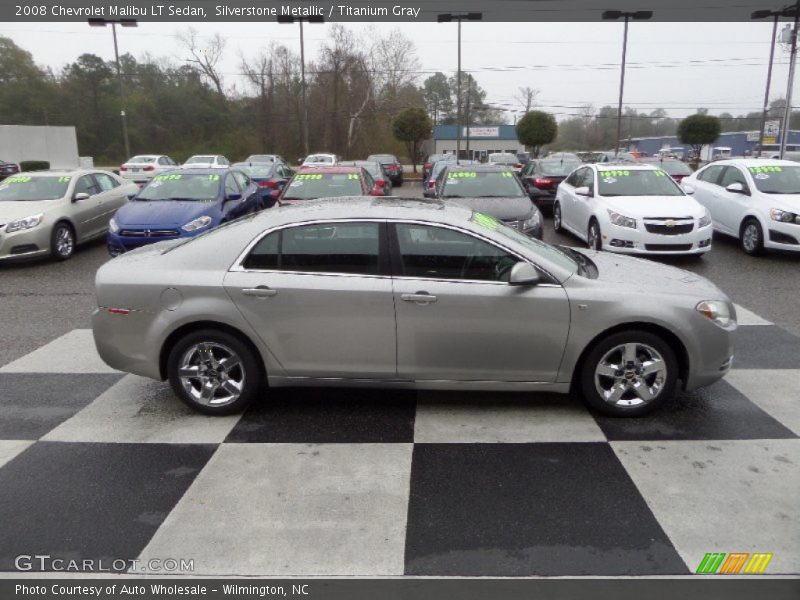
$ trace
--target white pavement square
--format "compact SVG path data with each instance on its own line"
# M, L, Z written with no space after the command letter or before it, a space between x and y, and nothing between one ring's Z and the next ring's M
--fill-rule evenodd
M91 329L75 329L30 353L0 368L0 373L70 373L74 374L95 373L115 373L119 372L105 364L97 353Z
M594 419L583 405L565 396L552 397L532 394L462 393L458 394L422 391L418 395L414 439L415 443L522 443L545 442L586 442L607 441L605 436Z
M376 575L403 575L406 523L412 450L412 444L223 444L161 526L140 557L145 560L152 557L184 557L194 559L194 575Z
M735 387L757 405L800 437L800 371L791 369L779 370L738 370L734 369L726 375L726 381Z
M44 441L87 442L152 443L222 443L242 415L219 417L202 415L180 402L167 383L155 381L133 375L127 375L79 412L43 437Z
M0 468L7 463L35 442L31 440L0 440Z
M735 308L737 315L737 322L739 326L760 325L772 325L773 323L763 318L755 313L740 305L735 304Z
M800 475L800 439L787 440L630 442L612 442L612 447L688 568L694 572L707 552L774 553L766 574L800 574L800 535L800 515L797 510Z

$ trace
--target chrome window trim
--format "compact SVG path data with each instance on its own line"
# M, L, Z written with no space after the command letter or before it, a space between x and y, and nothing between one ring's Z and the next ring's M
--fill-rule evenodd
M228 272L263 273L282 273L299 275L365 277L384 279L418 280L425 281L456 282L476 283L502 285L511 285L507 282L440 278L427 278L403 276L394 276L348 273L303 271L290 271L278 269L246 269L243 265L244 261L255 246L265 237L280 230L296 227L334 223L377 223L400 224L413 224L440 227L453 230L478 239L498 248L522 261L530 264L541 271L552 280L559 281L552 273L519 253L492 239L470 230L446 223L413 219L406 219L400 220L381 218L342 218L340 219L320 219L277 225L261 232L250 242L234 261ZM558 283L541 283L536 287L564 287Z

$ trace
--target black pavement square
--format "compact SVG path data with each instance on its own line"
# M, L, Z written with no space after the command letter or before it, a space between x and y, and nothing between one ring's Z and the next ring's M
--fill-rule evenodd
M82 409L122 378L123 374L63 374L21 373L0 373L0 439L38 439Z
M653 413L641 417L629 418L617 418L596 414L595 419L609 441L668 440L735 440L758 439L780 439L797 438L795 434L751 401L726 381L722 380L707 387L687 392L681 392Z
M734 335L735 342L733 367L737 369L800 369L800 337L795 336L784 329L774 325L761 325L757 326L742 326L737 329Z
M446 576L615 575L684 574L689 572L608 443L542 443L538 444L419 444L414 447L405 552L406 574Z
M413 443L416 406L416 391L377 389L303 388L285 389L277 388L268 391L265 397L252 405L229 434L225 442L273 443Z
M66 560L92 559L110 567L115 559L135 559L214 452L217 445L64 443L54 442L36 442L0 469L0 506L3 512L0 527L0 571L15 571L14 558L21 554L45 554Z

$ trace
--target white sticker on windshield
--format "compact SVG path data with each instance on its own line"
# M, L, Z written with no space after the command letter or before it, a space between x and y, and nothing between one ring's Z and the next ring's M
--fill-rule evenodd
M290 187L299 187L303 185L303 182L301 181L292 181L294 182L290 183Z
M603 177L603 181L608 184L612 184L616 182L617 180L616 178L612 177L605 177L604 179Z
M456 179L448 179L447 184L448 186L457 184L460 182Z
M156 187L161 186L163 182L161 181L153 181L150 183L150 187Z
M755 179L763 180L771 178L770 177L770 175L766 173L756 173L754 176Z

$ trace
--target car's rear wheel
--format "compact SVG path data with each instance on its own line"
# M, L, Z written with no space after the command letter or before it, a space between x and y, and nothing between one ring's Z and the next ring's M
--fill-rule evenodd
M74 231L68 223L61 222L56 224L51 233L51 243L50 247L52 257L58 260L67 260L73 255L76 243Z
M562 220L561 208L559 202L555 202L553 206L553 224L555 233L560 233L563 231Z
M235 336L223 331L207 329L188 333L173 346L168 356L167 369L170 383L174 391L182 401L195 410L209 415L225 415L239 412L249 405L262 389L263 381L263 369L259 359L248 345Z
M592 218L589 224L587 232L587 244L590 249L599 251L602 250L602 243L600 227L596 219Z
M585 399L589 405L604 413L615 416L639 416L647 413L666 403L674 394L678 373L678 365L674 350L660 337L647 331L631 330L614 334L600 341L589 353L584 360L580 374L580 385Z
M742 250L749 255L756 256L760 254L763 250L764 235L760 224L757 219L750 217L744 221L741 228L740 239Z

